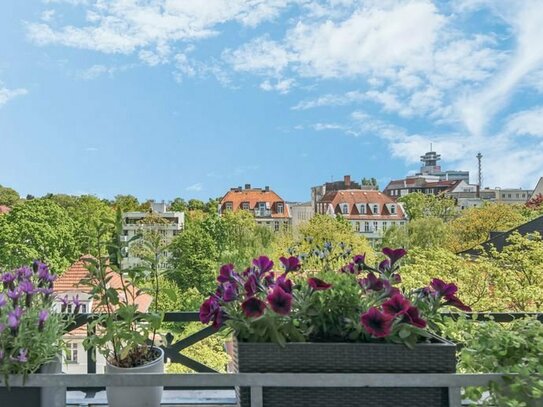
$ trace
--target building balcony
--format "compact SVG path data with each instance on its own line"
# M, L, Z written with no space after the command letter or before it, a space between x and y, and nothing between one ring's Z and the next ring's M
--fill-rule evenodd
M128 387L151 386L165 386L161 406L205 406L228 407L237 405L235 386L250 388L251 400L251 407L263 407L263 389L270 387L296 388L301 387L329 388L334 387L348 388L367 387L390 388L448 388L448 406L459 407L463 405L461 389L474 386L485 386L492 382L500 383L505 381L505 374L435 374L405 373L401 374L319 373L218 373L201 363L182 354L183 350L216 333L216 329L209 327L205 328L175 342L171 334L166 335L167 342L163 347L166 359L184 365L198 373L179 374L167 373L140 374L128 373L120 375L104 374L97 374L92 349L87 354L87 373L79 374L33 374L26 378L15 375L9 376L9 386L14 387L41 387L51 389L55 399L49 407L82 406L102 406L107 405L105 386L124 386ZM491 318L499 322L506 322L529 315L537 315L538 319L543 322L543 314L509 313L491 313L487 314L466 314L472 318L478 320L486 320ZM164 322L173 323L185 323L198 321L198 312L170 312L165 315ZM93 314L80 314L71 328L75 329L85 324ZM0 378L0 388L4 386L3 378ZM448 314L454 317L458 314Z
M271 217L272 213L273 212L269 209L255 209L254 211L255 217Z

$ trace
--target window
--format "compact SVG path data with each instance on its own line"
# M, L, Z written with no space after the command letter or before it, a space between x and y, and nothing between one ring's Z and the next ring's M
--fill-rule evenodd
M378 222L374 221L373 224L373 231L377 231L378 229Z
M508 194L508 198L511 198L511 194Z
M282 213L284 212L284 208L283 203L277 203L277 213L283 214Z
M502 194L502 198L505 198L505 194Z
M369 222L364 222L364 230L365 232L369 232L370 230L370 226Z
M382 222L382 230L385 231L386 231L387 227L388 227L387 222L383 221L385 222Z
M344 214L348 214L348 205L346 204L342 204L342 213Z
M250 209L249 204L249 202L242 202L242 209L244 210L248 210Z
M361 214L365 214L366 212L366 208L365 204L361 204L359 207L359 213Z
M355 230L356 232L360 232L361 227L360 222L355 222Z
M225 210L230 210L231 212L232 208L232 202L226 202L225 205Z
M78 363L78 344L73 342L69 342L71 343L67 343L66 356L66 361L69 363Z
M396 207L395 205L391 205L390 208L390 213L392 214L396 214Z
M520 197L518 192L517 194L516 192L516 198L519 198Z
M373 214L379 214L379 206L376 204L374 204L373 207Z
M279 221L275 221L274 224L274 231L277 232L279 231L280 227L280 223Z

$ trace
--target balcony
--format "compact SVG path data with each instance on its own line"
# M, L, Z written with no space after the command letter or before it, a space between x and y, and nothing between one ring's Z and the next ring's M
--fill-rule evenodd
M449 406L458 407L464 405L462 401L461 389L473 386L485 386L491 381L499 383L504 381L505 374L348 374L336 373L332 374L284 373L218 373L201 363L180 353L186 348L216 333L216 330L210 327L205 328L173 343L171 334L166 335L167 342L163 348L167 359L184 365L199 373L183 374L128 374L118 375L96 374L96 365L92 358L93 350L87 352L88 364L88 374L35 374L25 378L14 375L10 377L9 382L11 387L40 387L54 389L55 401L51 407L78 406L95 406L106 405L105 387L110 385L131 387L146 386L165 386L162 405L177 406L232 406L237 404L234 387L238 386L250 388L251 400L251 407L263 407L263 388L270 387L381 387L394 388L417 387L449 387ZM472 319L485 320L492 318L498 322L506 322L529 315L534 315L543 323L543 313L490 313L486 314L468 314ZM198 312L170 312L165 315L164 322L175 323L198 322ZM71 329L75 329L85 324L93 315L80 313ZM4 385L0 378L0 386Z
M254 210L255 217L271 217L272 211L269 209L258 209L258 208Z

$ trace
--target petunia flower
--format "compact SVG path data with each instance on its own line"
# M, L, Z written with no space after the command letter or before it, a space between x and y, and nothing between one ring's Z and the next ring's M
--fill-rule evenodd
M407 254L406 250L402 248L396 249L386 248L382 248L382 253L390 259L390 263L391 267L399 260Z
M397 288L392 286L392 284L387 280L383 280L383 283L384 293L386 297L393 297L394 295L401 294L400 290Z
M463 303L460 299L453 295L452 296L446 297L446 300L445 305L453 306L463 311L467 312L471 312L471 308Z
M229 282L224 284L224 290L222 299L226 302L230 302L236 299L237 295L237 289L235 284Z
M430 286L438 295L443 297L447 299L447 300L455 295L457 291L457 286L453 283L448 284L438 278L434 278L431 282Z
M360 321L363 326L368 333L377 338L382 338L390 335L391 331L392 323L395 318L391 315L387 314L380 311L375 307L371 307L367 312L361 315Z
M293 271L298 271L301 267L300 261L298 257L292 256L288 257L290 258L283 257L279 257L281 258L279 259L282 264L284 268L286 273Z
M391 315L395 317L399 315L403 315L407 312L411 305L410 301L405 298L402 294L396 294L388 300L382 304L382 308L384 312Z
M366 255L365 253L363 254L355 255L353 258L353 263L359 265L365 265L365 259Z
M221 327L223 319L223 314L219 303L217 299L213 296L211 296L201 305L199 314L199 318L202 323L207 324L213 321L212 326L216 328Z
M379 271L384 272L389 270L391 266L391 263L389 259L386 259L379 263L378 268Z
M234 265L232 264L225 264L223 265L222 265L219 272L219 276L217 277L217 281L220 283L224 283L233 281Z
M256 318L261 316L266 308L266 304L258 298L254 297L250 297L242 303L242 309L246 317L252 318Z
M378 291L382 290L384 286L383 284L383 280L379 278L378 278L371 272L367 273L367 277L362 279L358 281L361 287L366 291Z
M332 284L327 283L324 281L318 278L309 278L307 281L309 286L314 290L316 291L320 291L327 290L332 287Z
M43 331L44 325L49 316L49 312L46 310L42 310L39 312L38 319L38 329L40 332Z
M281 315L287 315L290 313L292 304L292 295L286 292L277 284L269 295L268 293L267 299L273 311Z
M418 308L414 306L410 306L407 311L404 315L404 317L403 321L408 323L419 328L425 328L427 324L425 320L424 320L420 317Z
M269 271L273 268L274 262L271 260L266 256L261 256L257 259L253 259L253 264L259 271L259 275L263 275L265 273Z
M244 287L247 297L251 297L255 295L258 289L258 284L256 276L254 274L250 274L252 275L249 275L245 283L244 282Z
M292 291L293 284L291 280L287 278L285 274L283 274L279 276L275 282L275 284L279 286L287 293L291 293Z

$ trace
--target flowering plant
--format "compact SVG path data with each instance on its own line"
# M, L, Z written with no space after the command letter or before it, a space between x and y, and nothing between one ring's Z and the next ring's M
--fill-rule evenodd
M374 267L365 264L365 255L357 255L339 270L326 270L310 271L303 268L300 257L305 259L313 255L280 257L282 271L274 271L274 262L265 256L254 259L252 265L239 274L231 264L223 265L217 278L218 288L200 307L200 320L217 328L224 326L233 332L239 341L256 342L274 342L278 343L312 341L353 341L358 342L381 341L404 344L411 347L428 337L439 328L440 309L445 306L453 306L465 311L469 310L456 295L457 286L434 278L428 286L416 290L406 291L398 287L401 282L399 262L406 253L404 249L393 249L386 248L382 251L386 259ZM328 248L314 251L324 264L323 253L332 251Z
M44 263L36 261L30 267L24 266L18 269L1 274L0 309L0 373L7 379L8 374L20 374L27 375L36 371L44 364L54 359L62 350L62 337L70 320L55 311L53 291L53 283L57 276L52 274Z

